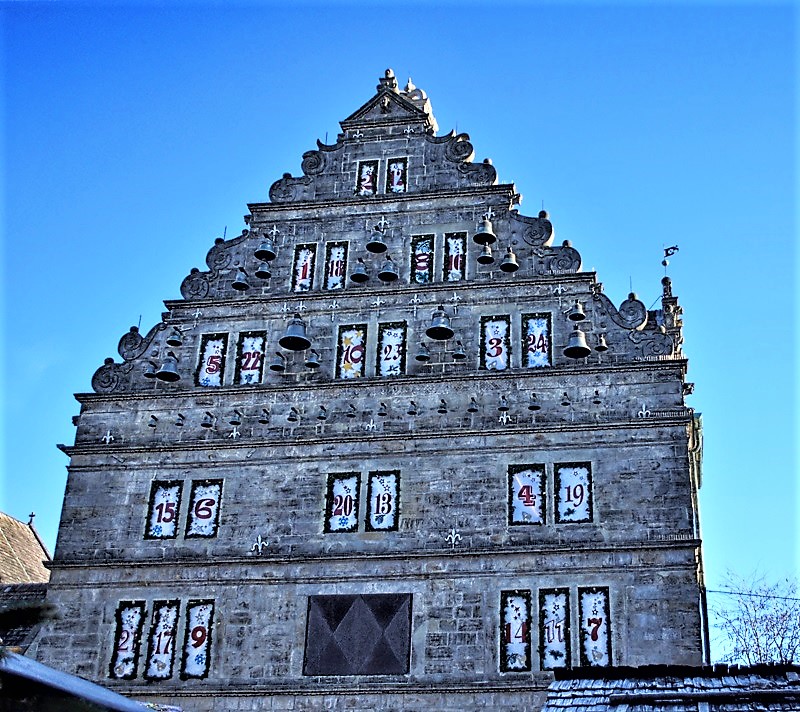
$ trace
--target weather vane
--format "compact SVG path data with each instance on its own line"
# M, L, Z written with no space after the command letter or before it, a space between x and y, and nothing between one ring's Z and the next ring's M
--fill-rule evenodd
M668 258L670 257L679 251L679 247L676 245L664 248L664 257L662 263L665 269L665 276L668 268L669 262Z

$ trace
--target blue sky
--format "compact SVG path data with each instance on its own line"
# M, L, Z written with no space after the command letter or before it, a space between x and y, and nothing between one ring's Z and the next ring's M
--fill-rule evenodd
M37 526L52 547L64 488L67 459L54 445L73 441L74 392L89 391L91 375L131 325L141 322L144 332L160 319L163 299L179 297L179 283L193 266L201 267L214 237L241 232L247 202L266 201L269 185L284 172L299 173L301 155L319 139L334 141L339 122L369 98L386 66L428 92L442 132L455 128L470 133L478 158L491 157L503 182L514 181L525 197L521 211L534 216L544 201L560 241L569 238L618 304L631 285L649 307L660 294L662 247L678 244L669 272L685 312L685 346L696 391L688 402L705 417L705 457L701 509L709 587L716 587L727 568L745 575L756 569L776 577L798 572L796 320L796 8L790 3L667 4L385 3L46 3L1 3L3 108L2 489L1 509L23 520L35 509Z

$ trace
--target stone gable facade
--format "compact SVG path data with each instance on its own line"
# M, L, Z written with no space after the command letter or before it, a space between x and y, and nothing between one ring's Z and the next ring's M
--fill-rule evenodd
M468 134L438 134L428 97L410 83L402 90L388 69L372 98L343 122L337 142L303 153L301 177L285 174L269 188L269 201L250 204L241 236L213 243L204 270L192 270L181 285L182 299L166 302L165 318L145 335L133 328L119 340L120 360L107 359L92 378L93 393L82 393L75 444L61 447L70 457L69 476L48 598L63 616L38 637L38 659L146 701L178 704L187 710L539 710L555 668L592 665L699 664L704 661L704 608L697 493L700 483L701 432L699 418L685 403L687 362L682 351L681 309L665 277L660 310L651 311L633 294L615 307L569 242L558 244L547 212L525 217L515 185L499 184L491 161L476 162Z

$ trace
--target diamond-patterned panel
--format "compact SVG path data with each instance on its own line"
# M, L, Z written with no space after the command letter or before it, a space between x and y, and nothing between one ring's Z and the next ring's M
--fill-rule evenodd
M321 595L309 597L304 675L370 675L405 674L409 671L411 594L365 594L361 595Z

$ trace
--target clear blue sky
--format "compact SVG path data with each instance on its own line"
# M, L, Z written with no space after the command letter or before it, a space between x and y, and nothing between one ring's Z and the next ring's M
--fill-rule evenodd
M54 444L73 442L74 392L89 391L92 372L115 352L119 337L141 318L144 332L160 319L163 299L179 297L179 283L193 266L203 267L206 251L227 225L229 236L241 232L247 201L267 201L268 186L286 170L298 174L302 154L320 139L334 141L339 122L369 98L386 66L428 91L442 132L453 128L470 133L479 159L491 156L502 181L513 181L524 195L523 212L534 216L544 200L560 240L569 238L618 304L632 287L649 306L660 294L662 246L678 244L669 272L685 312L685 349L696 390L689 403L705 416L705 466L701 498L706 566L712 588L726 569L786 576L798 570L797 409L796 175L796 9L789 3L728 4L466 3L290 3L23 3L1 3L4 188L2 391L2 510L24 520L35 509L40 532L54 544L68 461Z

